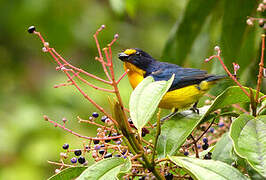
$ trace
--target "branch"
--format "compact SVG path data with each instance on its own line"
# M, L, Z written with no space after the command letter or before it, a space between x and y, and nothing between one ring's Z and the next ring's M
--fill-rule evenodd
M223 62L223 60L222 60L220 55L221 51L219 47L217 45L215 48L215 51L217 51L217 55L214 55L206 59L205 58L205 62L207 62L215 58L219 58L218 59L220 62L222 66L231 79L235 82L248 97L250 97L250 95L237 80L235 76L230 73L230 72Z

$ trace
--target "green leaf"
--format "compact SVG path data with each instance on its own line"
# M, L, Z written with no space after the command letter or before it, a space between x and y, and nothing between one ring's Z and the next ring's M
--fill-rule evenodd
M104 159L87 168L77 179L78 180L108 180L117 179L117 177L120 173L124 173L129 171L131 168L131 162L129 159L117 158L107 158L109 159Z
M236 59L238 59L240 64L240 67L245 64L247 60L239 59L239 54L242 47L244 41L248 39L245 38L247 37L246 30L248 27L246 23L246 20L248 16L252 15L252 14L256 9L258 5L258 1L242 0L224 0L224 7L225 11L224 12L222 26L221 43L222 55L224 59L226 65L231 66L232 62L236 61ZM236 10L240 7L241 7L241 11ZM252 59L248 59L249 62Z
M243 114L234 120L231 126L230 131L230 135L233 141L233 144L235 152L241 157L247 160L250 165L263 176L266 178L266 115L258 116L259 117L254 117L250 115Z
M170 36L169 35L169 39L166 44L163 53L163 58L166 59L175 59L175 63L178 64L182 65L186 57L189 53L196 38L201 31L202 28L206 19L217 3L219 1L207 0L198 0L196 1L190 0L187 5L184 13L183 14L182 19L177 21L177 22L174 26Z
M135 126L138 130L141 135L141 130L145 125L151 118L156 110L157 107L160 101L166 92L167 92L171 85L174 78L174 74L169 81L154 81L153 77L149 76L144 79L135 89L132 93L130 99L129 103L130 115L133 122Z
M228 164L231 165L234 160L231 153L233 148L232 141L229 136L228 132L226 133L224 133L220 140L216 143L214 150L212 153L212 159L214 160L218 160Z
M158 139L157 150L158 156L159 158L163 158L167 156L168 155L175 155L177 151L178 151L180 147L198 124L200 121L200 116L194 113L189 115L178 113L178 114L170 119L163 124L161 133Z
M121 15L125 12L125 5L123 0L109 0L110 4L112 9L116 14Z
M75 178L79 176L86 168L87 167L69 167L71 168L67 168L63 170L59 173L54 175L47 180L70 180Z
M242 91L240 87L236 86L231 86L225 90L218 96L215 99L206 113L202 116L202 120L206 118L207 116L207 115L216 110L233 104L240 103L250 102L250 100L248 96ZM256 94L256 90L252 89L254 95ZM244 88L248 93L249 91L249 89L245 87ZM260 96L263 96L263 93L260 93Z
M225 163L219 161L211 160L204 160L195 158L185 157L171 156L169 157L172 162L186 170L194 179L203 180L247 180L248 178L242 174L235 168Z

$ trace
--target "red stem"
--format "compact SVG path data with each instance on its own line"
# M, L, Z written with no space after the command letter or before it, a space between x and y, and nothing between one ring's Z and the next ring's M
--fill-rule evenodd
M250 96L250 95L237 80L235 77L235 76L232 75L223 62L220 56L220 50L219 50L217 55L214 55L205 60L205 62L207 62L211 60L211 59L218 58L222 66L226 72L230 77L241 89L249 98Z
M114 139L121 138L124 136L122 135L114 136L110 137L100 138L95 138L81 135L69 129L64 126L61 126L63 125L57 123L50 119L46 116L44 116L44 119L49 122L53 124L54 124L55 127L59 127L78 137L81 138L87 139L90 140L110 140Z
M259 94L262 80L264 65L264 58L265 42L265 34L262 34L262 41L261 56L261 60L259 66L260 67L259 70L258 78L257 83L257 88L256 93L255 102L259 103L258 98L259 98Z

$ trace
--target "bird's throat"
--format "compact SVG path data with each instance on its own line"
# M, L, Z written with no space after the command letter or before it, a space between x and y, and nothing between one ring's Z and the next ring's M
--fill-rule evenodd
M124 63L124 68L125 70L129 70L128 75L129 80L131 85L133 88L133 89L144 79L145 71L137 67L131 63L127 62Z

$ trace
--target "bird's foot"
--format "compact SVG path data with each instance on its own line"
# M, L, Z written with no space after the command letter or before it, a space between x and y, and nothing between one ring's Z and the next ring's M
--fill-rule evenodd
M161 124L162 123L167 120L168 120L174 116L178 113L178 109L175 109L173 112L164 117L160 119ZM158 126L157 125L157 123L153 124L154 127Z
M197 107L198 102L197 102L189 109L192 111L197 114L199 114L199 109Z

